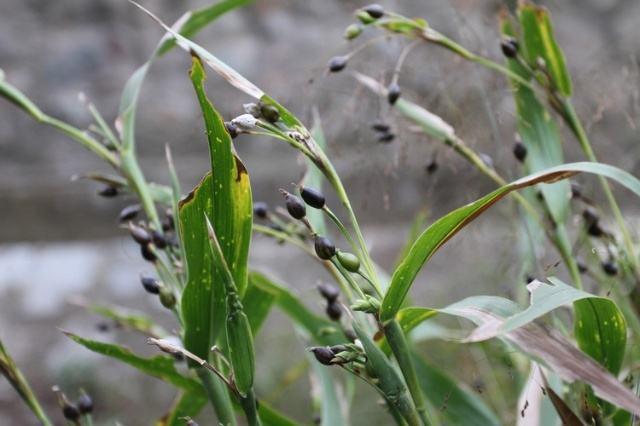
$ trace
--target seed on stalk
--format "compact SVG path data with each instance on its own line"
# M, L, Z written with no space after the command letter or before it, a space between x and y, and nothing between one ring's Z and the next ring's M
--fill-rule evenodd
M373 23L376 19L372 18L366 11L359 9L356 13L356 17L362 24L367 25Z
M103 188L97 192L97 194L103 197L108 198L112 198L118 195L119 191L117 187L110 185L108 185Z
M395 138L395 134L391 132L384 132L378 136L378 141L382 143L388 143L392 142Z
M156 230L152 230L151 234L153 243L154 243L157 248L162 249L166 248L168 244L166 237L160 232Z
M401 95L401 90L400 86L396 83L392 83L388 86L387 91L387 98L390 105L394 105Z
M253 208L253 212L255 216L261 219L266 219L268 214L268 207L267 203L259 201L255 202Z
M325 311L327 315L331 320L335 321L339 321L342 315L342 309L341 305L337 302L333 301L335 302L330 302L327 306Z
M323 194L319 191L313 188L307 187L302 187L301 192L301 196L305 203L311 207L318 209L322 209L325 205L325 198Z
M361 26L357 24L350 24L345 30L344 34L344 38L348 40L352 40L358 37L362 32L363 31Z
M582 213L582 216L586 223L590 224L592 223L596 223L599 221L599 217L597 213L594 209L590 208L586 208Z
M386 133L390 131L390 125L382 121L379 120L372 123L371 127L374 131L384 133Z
M587 233L591 236L598 238L603 236L605 233L604 231L601 227L598 222L594 222L589 225L587 229Z
M304 202L298 197L282 189L279 191L284 195L286 208L289 214L295 219L300 220L306 216L306 207Z
M133 204L135 205L130 205L123 208L120 213L119 216L119 222L123 223L134 219L138 216L139 213L141 208L139 204Z
M229 134L232 139L234 139L238 136L239 132L239 130L237 126L233 123L228 121L224 122L224 123L226 130Z
M150 244L140 245L141 249L141 254L144 259L150 262L154 262L158 259L151 248Z
M385 13L384 9L381 5L377 4L371 4L362 8L370 17L374 19L378 19L382 17Z
M437 161L433 160L431 162L426 165L425 169L427 173L431 175L437 171L439 167Z
M339 344L341 345L336 345L332 346L329 348L333 353L335 355L339 354L339 353L347 351L349 349L344 345L343 345Z
M335 301L339 296L339 289L331 284L326 283L322 283L317 286L318 290L322 297L326 299L330 303Z
M346 56L336 56L332 58L331 58L328 64L329 71L332 72L339 72L343 70L347 65L348 61L348 57Z
M142 275L140 279L141 283L143 287L148 293L153 294L159 294L161 286L159 281L153 277L144 275Z
M149 244L152 238L147 230L141 226L136 225L131 222L130 221L128 226L130 233L131 237L139 244L143 246Z
M65 418L65 419L69 420L73 422L77 422L78 421L80 417L80 413L77 407L73 404L68 401L65 400L65 401L62 407L63 414Z
M167 209L165 216L161 224L162 228L165 232L174 230L175 226L174 218L173 213L171 209Z
M517 55L519 46L517 40L511 37L506 37L501 40L500 46L503 53L505 57L510 58L515 58Z
M77 407L80 413L84 415L89 414L93 411L93 401L91 397L85 392L83 392L76 402Z
M338 251L336 256L338 261L342 267L344 267L347 271L352 272L358 272L360 268L360 262L359 258L355 255L351 253L346 252Z
M247 114L251 114L252 115L256 118L260 118L260 109L258 105L258 104L252 102L250 103L243 104L243 109Z
M603 262L602 264L602 268L605 273L610 276L614 276L618 274L618 267L614 261L608 260L610 261Z
M172 290L163 286L160 290L159 297L161 303L164 307L168 309L172 309L175 306L176 302L176 298Z
M327 347L313 347L309 349L314 355L317 361L324 365L332 365L332 360L334 359L334 355L332 351Z
M276 123L280 118L280 113L277 107L273 105L267 104L260 104L260 112L261 116L271 123Z
M250 114L243 114L231 120L231 123L238 127L241 130L251 130L255 128L257 123L257 118Z
M324 260L328 260L332 258L336 253L336 249L334 244L327 237L321 236L316 236L314 245L315 251L319 258Z
M522 142L518 141L514 143L513 149L513 153L515 157L518 161L522 163L525 159L527 155L527 148Z

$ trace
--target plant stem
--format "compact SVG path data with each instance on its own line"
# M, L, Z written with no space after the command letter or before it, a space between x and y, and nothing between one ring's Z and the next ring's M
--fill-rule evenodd
M400 367L411 395L422 424L426 426L432 424L432 422L426 408L426 403L418 381L417 375L406 339L401 327L397 321L394 319L384 325L384 332L388 343Z
M217 377L213 375L210 371L204 368L197 368L197 372L200 378L204 388L211 402L218 419L219 423L225 426L233 426L238 425L233 411L233 407L231 401L226 385Z
M241 398L240 403L245 413L247 420L249 426L260 426L261 424L257 409L257 404L255 396L255 392L252 388L247 394L246 398Z

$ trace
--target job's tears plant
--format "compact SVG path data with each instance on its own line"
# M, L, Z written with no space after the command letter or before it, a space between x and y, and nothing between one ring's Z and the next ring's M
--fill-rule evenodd
M92 305L87 308L142 334L165 355L146 359L120 346L64 332L68 337L92 351L117 359L178 389L176 400L160 424L193 424L208 400L217 418L200 418L206 424L292 425L310 423L313 417L293 420L260 398L259 377L268 366L256 366L254 340L272 307L288 316L308 350L286 355L306 360L314 381L314 409L322 425L360 424L349 412L355 380L376 390L390 416L384 422L402 425L461 424L496 425L527 416L546 424L631 424L640 413L640 400L634 392L640 338L639 263L634 242L605 177L640 195L640 181L623 170L597 162L587 135L571 103L572 85L546 9L522 2L513 15L501 16L502 38L495 43L506 59L504 65L476 54L442 34L422 19L410 19L375 4L358 9L344 36L353 43L372 32L408 38L389 81L379 81L357 72L350 74L431 139L447 145L498 186L494 191L439 218L426 228L420 215L390 277L372 259L346 190L329 157L319 120L309 131L296 116L225 63L188 38L216 18L247 1L227 0L186 14L170 27L136 4L167 31L148 61L126 83L114 130L91 103L86 104L95 121L86 131L47 115L2 75L0 94L36 120L61 131L100 157L112 168L112 174L94 173L87 176L105 186L98 193L104 197L133 196L139 202L122 210L118 219L140 248L141 256L155 266L156 276L140 276L141 287L175 315L175 336L149 320L115 307ZM522 234L534 248L546 238L558 252L571 278L569 285L554 277L527 278L530 299L526 307L495 295L470 297L443 308L414 306L408 295L418 275L433 254L479 215L508 195L518 204L528 232ZM525 176L509 184L486 158L472 149L444 119L410 101L400 84L402 66L410 51L424 44L440 46L465 59L503 74L511 87L517 111L518 139L511 149ZM135 110L143 80L152 61L177 46L192 55L190 78L203 117L212 168L191 192L183 194L168 147L166 153L170 187L148 182L139 167L135 147ZM266 135L285 143L306 158L307 172L293 190L280 189L284 205L273 208L253 199L249 173L233 148L234 138ZM304 305L288 287L275 282L247 265L252 232L301 249L313 261L321 263L334 283L322 282L317 287L327 315L318 315ZM427 362L414 346L422 340L435 337L467 345L496 338L504 343L500 355L516 379L498 384L499 365L489 371L498 386L487 394L471 392L448 372ZM243 113L224 121L205 92L206 66L255 101L242 106ZM0 370L42 423L52 423L8 352L0 343ZM603 226L602 213L574 182L566 182L580 173L598 174L617 228ZM56 387L63 417L73 424L92 424L91 414L101 412L88 393L80 392L75 401ZM557 121L566 122L589 161L565 164ZM342 72L359 51L376 42L374 38L328 61L328 73ZM444 315L468 319L477 327L464 331L436 326L434 317ZM388 121L382 120L371 125L380 142L390 143L396 138ZM573 210L582 210L577 242L569 239ZM505 393L525 395L522 405L499 397ZM554 312L558 307L571 305L573 321ZM585 251L589 239L606 253ZM425 170L435 174L439 165L432 157ZM189 371L177 370L174 364L186 359ZM536 257L522 258L523 265L535 265Z

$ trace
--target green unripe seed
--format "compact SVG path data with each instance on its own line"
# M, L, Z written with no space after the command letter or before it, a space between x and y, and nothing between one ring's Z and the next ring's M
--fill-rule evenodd
M345 30L344 34L344 38L348 40L352 40L356 38L361 34L363 30L361 26L357 24L350 24Z
M366 25L373 23L376 19L371 16L370 14L363 10L359 10L356 12L356 16L359 21Z
M164 307L168 309L172 309L175 306L176 302L176 298L174 294L170 289L165 287L161 287L159 297L161 303Z
M351 253L339 251L336 256L338 261L347 271L352 272L358 272L360 268L360 262L359 258L355 255Z

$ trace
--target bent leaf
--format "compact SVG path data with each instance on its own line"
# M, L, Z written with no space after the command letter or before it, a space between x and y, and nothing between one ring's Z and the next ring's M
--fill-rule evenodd
M438 249L464 227L498 201L513 191L540 183L552 183L569 177L579 172L594 173L614 180L640 196L640 180L620 169L609 165L591 162L578 162L555 167L524 177L504 186L473 202L453 211L437 220L422 233L406 256L394 272L390 286L383 299L380 315L381 321L386 322L392 319L400 308L411 286L422 267Z
M169 413L166 414L161 420L157 422L155 426L181 426L185 425L184 417L194 417L198 415L207 402L206 394L203 392L193 393L195 392L182 392L177 397Z

